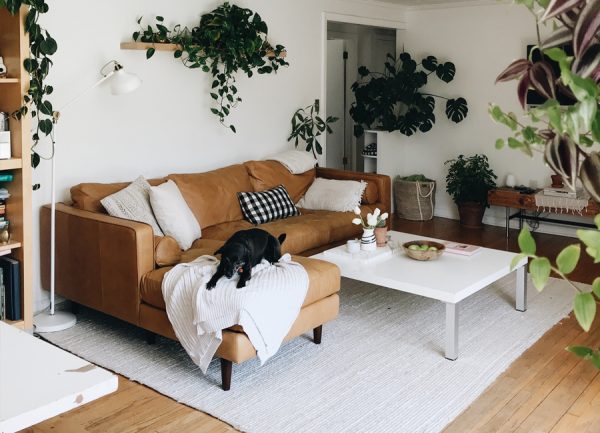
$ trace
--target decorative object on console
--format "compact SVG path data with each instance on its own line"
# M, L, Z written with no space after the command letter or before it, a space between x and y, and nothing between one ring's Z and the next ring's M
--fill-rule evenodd
M74 104L104 82L110 82L110 90L113 95L119 95L132 92L142 84L140 78L136 75L125 71L123 67L119 62L113 60L106 63L100 70L101 78L89 88L71 99L59 110L53 112L50 130L54 130L54 134L51 134L53 154L51 168L51 208L50 239L50 304L49 311L41 313L35 316L34 323L37 333L62 331L76 324L76 317L72 313L55 310L55 283L56 223L56 159L57 155L56 144L57 139L56 126L60 118L61 112Z
M381 213L380 209L376 208L373 213L368 213L366 219L363 219L360 207L356 206L353 211L357 217L352 220L352 223L356 225L361 225L363 228L363 234L361 240L361 249L365 251L374 251L379 246L385 246L387 242L387 230L386 226L388 215L388 213ZM375 233L377 228L385 229L383 232L379 234L380 238L378 241ZM380 239L382 235L384 239Z
M550 176L552 181L551 186L554 188L563 188L564 186L564 184L562 176L559 174L555 174Z
M175 182L169 180L157 186L151 187L149 194L150 203L155 217L164 234L173 237L177 242L182 250L188 250L194 241L201 237L201 228L196 218L187 204Z
M394 180L394 199L396 212L399 217L410 220L417 221L431 220L434 216L435 200L436 181L432 180L421 174L402 177L398 175Z
M257 192L238 192L238 198L244 218L253 224L257 225L276 220L300 215L300 212L294 204L287 191L283 185L279 185L278 187L263 191Z
M101 203L104 207L109 215L134 221L143 222L152 226L155 236L165 236L159 225L154 214L150 201L150 192L152 187L143 176L140 176L127 187L117 192L102 199Z
M517 183L516 180L515 176L513 174L509 174L506 176L505 185L506 187L513 188L515 187Z
M317 161L315 157L307 152L295 150L288 150L267 159L279 162L283 165L293 174L302 174L316 167Z
M149 26L141 26L141 17L137 21L141 29L133 33L133 40L152 44L147 47L146 56L149 60L156 51L155 44L175 44L174 57L181 59L184 66L193 69L197 68L212 75L213 81L210 96L216 103L216 108L211 108L211 112L217 116L222 124L228 127L235 133L237 129L232 125L225 125L225 119L242 99L237 94L235 73L241 70L250 78L255 71L259 74L275 73L280 66L290 65L284 60L286 54L285 47L281 45L272 46L267 39L268 27L258 13L226 2L214 10L201 16L200 23L191 29L177 25L169 30L164 24L164 17L156 16L156 30Z
M487 156L477 154L469 157L460 155L455 159L446 161L444 165L449 165L449 170L446 178L447 184L446 190L458 207L461 225L468 228L478 228L482 227L482 221L485 210L489 206L487 198L490 190L496 187L496 176L490 167Z
M322 147L317 138L325 132L332 133L331 124L336 122L339 119L330 115L324 120L319 116L320 106L319 100L317 98L314 103L304 108L299 108L294 114L291 120L292 129L287 141L294 139L296 149L299 143L299 138L305 142L307 152L311 152L316 159L316 154L322 155Z
M353 211L356 207L360 205L362 197L367 186L367 183L363 181L343 180L316 178L303 197L298 203L298 207L313 210L324 210L345 212Z
M3 58L4 57L0 56L0 78L6 78L7 76L7 69L4 63Z
M420 261L429 261L438 259L442 255L445 250L445 245L439 242L423 240L416 240L414 241L407 242L402 245L406 255L412 259Z
M467 101L463 98L452 99L420 91L428 83L428 76L433 73L446 84L453 80L455 73L455 66L452 62L439 63L435 56L427 56L419 64L405 51L398 58L388 53L383 74L372 72L364 66L358 68L359 79L351 87L356 99L350 109L350 114L355 122L354 133L356 137L362 136L366 129L379 129L391 132L395 130L410 137L417 131L426 132L432 128L435 122L435 98L446 99L445 115L455 123L461 122L468 114Z

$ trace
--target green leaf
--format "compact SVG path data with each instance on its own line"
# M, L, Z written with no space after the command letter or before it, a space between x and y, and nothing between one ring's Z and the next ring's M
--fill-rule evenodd
M592 284L592 291L596 296L599 300L600 298L600 277L596 277Z
M538 291L542 291L549 279L551 271L551 265L548 259L544 257L539 257L541 258L536 258L531 261L529 268L534 285Z
M447 83L451 82L455 75L456 70L454 64L450 62L446 62L446 63L438 65L436 69L436 75L443 81Z
M231 125L229 126L231 130L235 133L236 133L236 129L234 125Z
M151 47L147 49L146 54L146 58L149 59L155 54L155 48Z
M591 293L579 293L574 297L573 305L575 316L578 322L582 328L587 332L590 328L595 316L596 310L596 302L594 298Z
M575 244L568 246L561 251L557 257L556 261L559 271L564 274L568 274L572 272L575 268L579 260L580 256L581 248L579 244Z
M536 255L536 243L527 226L522 228L522 229L518 237L518 244L522 252L529 255Z
M519 263L523 258L527 257L527 255L521 253L521 254L516 255L512 260L510 266L510 270L512 271L516 268Z
M596 230L577 230L577 235L580 240L587 246L586 250L587 254L594 258L594 263L600 263L600 231Z
M468 111L467 102L464 98L460 97L461 98L447 100L445 112L448 118L456 123L461 122L467 115Z
M595 224L598 228L600 231L600 214L599 214L594 218L594 222Z
M160 22L163 22L164 21L164 17L160 16L156 16L156 20Z
M568 346L566 350L574 354L579 357L584 359L588 359L592 356L593 352L593 350L587 347L581 346Z

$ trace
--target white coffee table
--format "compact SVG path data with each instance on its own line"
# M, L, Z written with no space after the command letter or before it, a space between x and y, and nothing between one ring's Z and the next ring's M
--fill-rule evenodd
M445 252L439 259L432 261L416 261L406 256L401 246L405 242L419 239L439 241L439 240L406 233L391 231L391 243L399 245L393 256L365 264L357 260L321 253L311 257L329 261L339 266L342 276L369 283L442 301L446 304L446 328L445 357L450 360L458 359L459 317L459 302L512 272L509 265L517 254L483 247L476 253L469 257ZM526 310L527 283L527 258L520 261L515 269L516 275L516 309L522 312Z
M11 326L0 321L0 433L9 433L18 431L97 399L116 390L118 385L118 379L116 375Z

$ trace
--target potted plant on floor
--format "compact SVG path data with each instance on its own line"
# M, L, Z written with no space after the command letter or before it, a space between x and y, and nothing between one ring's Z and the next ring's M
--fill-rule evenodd
M458 207L461 225L471 228L480 228L485 210L489 205L487 199L489 190L496 187L496 176L490 167L487 156L478 154L468 157L461 155L454 159L445 162L445 165L449 165L449 171L446 179L447 183L446 190L450 195Z

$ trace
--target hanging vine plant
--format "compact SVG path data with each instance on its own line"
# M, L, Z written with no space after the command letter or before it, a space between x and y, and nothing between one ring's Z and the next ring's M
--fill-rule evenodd
M45 0L0 0L0 8L5 7L11 15L18 14L22 6L29 6L25 21L25 31L29 37L30 54L28 58L24 60L24 68L30 75L30 83L28 91L24 98L23 105L10 115L18 121L29 112L36 123L32 135L31 164L34 169L38 166L42 158L36 149L42 136L52 135L54 113L52 104L47 97L53 93L53 87L46 84L46 79L53 64L51 56L55 54L58 47L57 43L51 36L48 31L44 29L38 24L39 16L48 12L49 8ZM33 190L39 189L40 185L35 183ZM47 158L52 159L53 153Z
M235 74L240 70L250 77L256 72L261 75L276 72L280 66L289 66L284 59L286 49L281 45L272 46L267 40L268 28L258 13L226 2L209 13L202 15L199 25L191 29L177 25L170 29L165 26L163 17L157 15L155 27L142 25L142 17L137 21L141 29L133 33L133 40L154 44L169 43L178 45L173 57L180 59L185 66L192 69L200 68L203 72L210 73L213 79L210 95L216 105L210 111L217 116L222 124L236 132L235 126L225 124L226 118L242 99L238 95ZM148 60L154 55L156 48L151 46L146 53Z
M459 123L467 116L468 110L467 101L461 97L453 99L438 95L424 92L420 89L428 83L429 76L433 74L446 83L453 81L456 70L452 62L439 63L436 57L428 56L418 64L408 52L402 52L398 59L388 53L384 73L372 72L364 66L358 68L360 79L351 86L356 98L350 109L350 114L355 122L354 135L360 137L366 129L380 129L388 131L397 131L409 137L418 131L427 132L432 128L436 120L434 112L437 98L446 100L445 115L454 122Z

